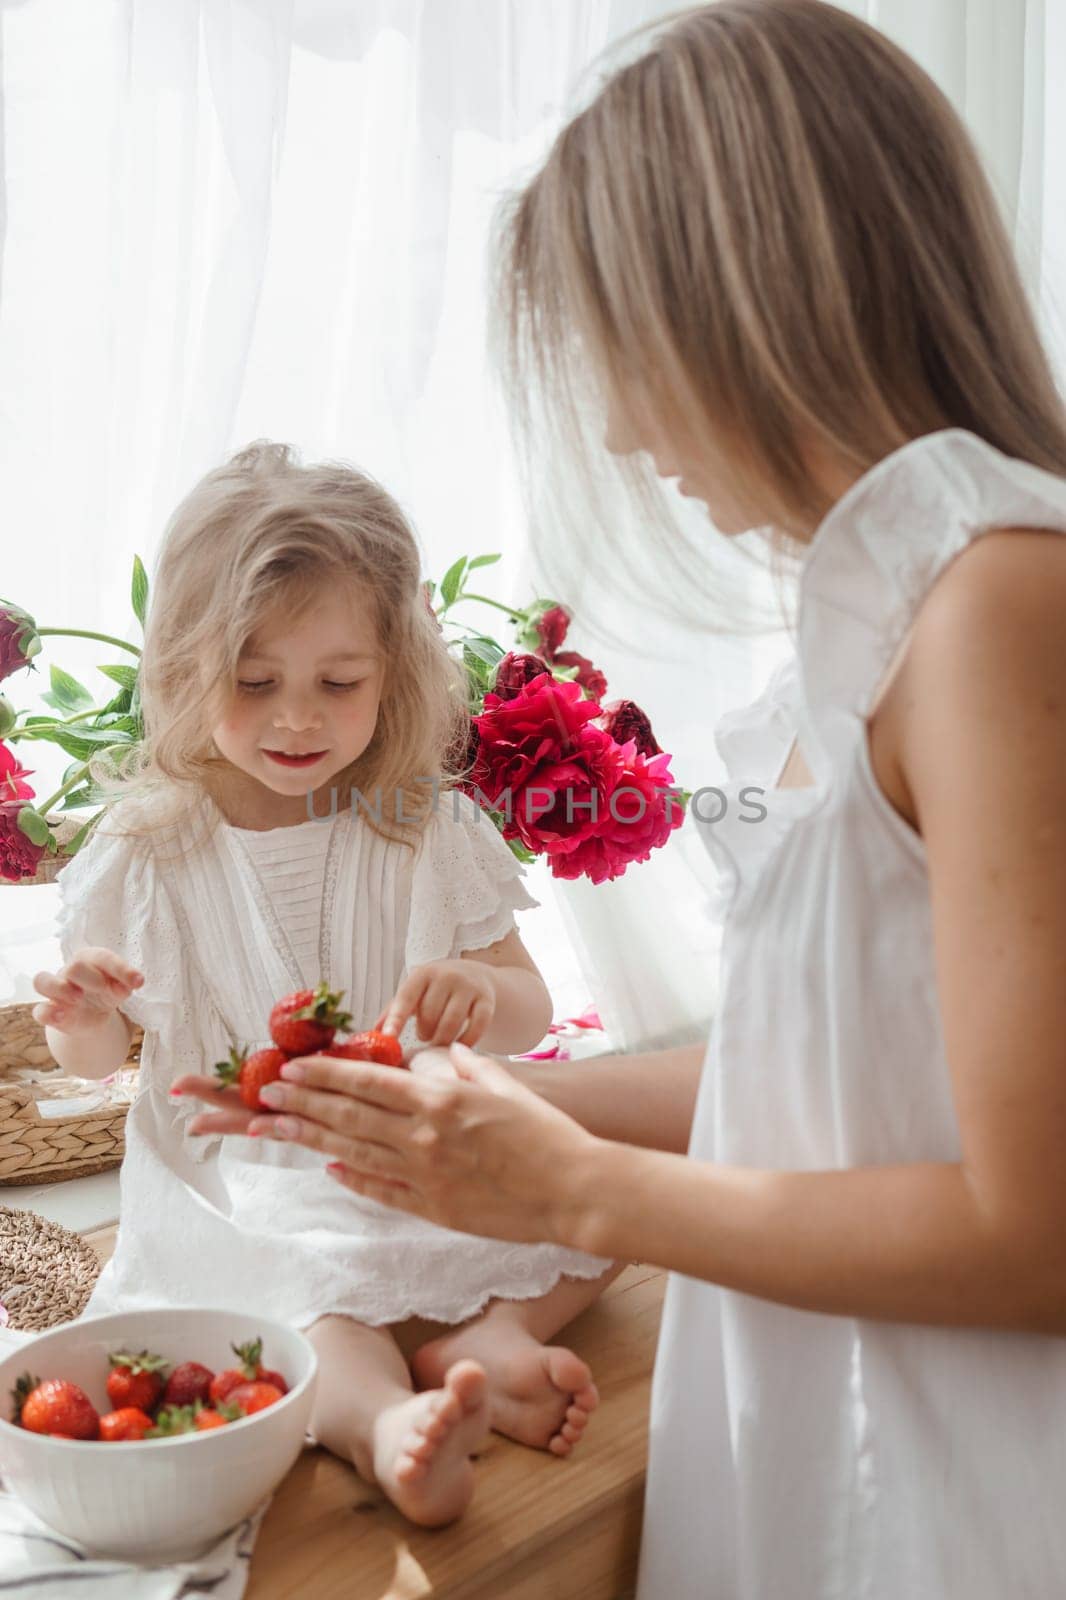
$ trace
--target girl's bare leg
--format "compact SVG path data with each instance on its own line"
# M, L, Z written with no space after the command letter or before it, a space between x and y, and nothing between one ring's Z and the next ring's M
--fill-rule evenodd
M411 1356L411 1371L419 1387L436 1386L454 1361L472 1357L487 1374L492 1429L520 1441L565 1457L579 1440L599 1398L588 1364L564 1346L544 1343L591 1304L628 1263L619 1261L593 1280L562 1279L545 1296L524 1300L494 1300L479 1316L421 1345Z
M464 1511L473 1493L474 1477L470 1457L484 1442L490 1428L486 1381L484 1370L470 1358L448 1363L431 1389L415 1394L407 1365L387 1329L370 1327L339 1315L321 1318L309 1331L320 1365L311 1428L318 1441L335 1454L351 1461L364 1480L379 1485L399 1510L420 1525L437 1526L453 1521Z

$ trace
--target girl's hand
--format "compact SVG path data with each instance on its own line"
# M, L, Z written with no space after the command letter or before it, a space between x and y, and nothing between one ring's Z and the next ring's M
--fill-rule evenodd
M169 1091L171 1096L198 1099L213 1110L208 1113L199 1113L189 1122L188 1131L193 1134L211 1135L248 1134L250 1124L256 1120L262 1121L265 1113L248 1109L241 1100L237 1086L224 1087L216 1076L184 1075L175 1080Z
M243 1127L230 1126L236 1115L228 1109L195 1119L189 1131L209 1133L253 1131L296 1142L331 1157L330 1175L355 1192L459 1231L519 1242L552 1242L577 1245L582 1217L581 1187L596 1139L513 1077L501 1064L457 1044L448 1053L454 1079L439 1060L407 1071L324 1056L297 1058L285 1065L282 1079L261 1091L279 1116L246 1113ZM225 1091L205 1091L206 1079L181 1079L176 1086L218 1106Z
M475 1044L490 1026L496 1009L496 993L491 967L482 962L457 959L435 961L413 969L402 981L378 1022L383 1031L398 1034L411 1015L417 1018L417 1036L432 1046L448 1045L457 1040L469 1045Z
M143 975L110 950L97 947L87 947L77 952L71 962L56 974L41 972L34 978L34 987L46 1000L33 1007L32 1015L37 1022L69 1035L86 1034L98 1030L144 981Z

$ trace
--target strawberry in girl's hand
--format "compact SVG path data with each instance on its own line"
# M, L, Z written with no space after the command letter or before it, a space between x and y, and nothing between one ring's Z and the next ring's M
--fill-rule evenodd
M230 1391L228 1397L229 1404L238 1409L244 1415L250 1415L275 1403L283 1397L283 1392L274 1383L263 1381L244 1382Z
M136 1355L126 1352L118 1352L108 1355L111 1368L106 1385L107 1394L115 1409L138 1408L145 1413L154 1410L163 1392L165 1370L169 1364L164 1358L143 1351Z
M167 1381L162 1397L164 1406L181 1408L200 1402L206 1402L210 1385L214 1377L212 1371L202 1364L190 1361L176 1367Z
M142 1440L154 1427L153 1420L144 1410L134 1406L128 1406L105 1414L99 1418L99 1439L106 1442L125 1442Z
M211 1403L217 1407L223 1401L231 1400L233 1391L239 1387L255 1382L264 1382L278 1390L279 1395L287 1392L287 1385L282 1375L264 1368L261 1364L262 1340L257 1339L240 1346L230 1345L241 1364L239 1368L227 1369L217 1375L210 1385L209 1396Z
M26 1373L17 1381L13 1396L14 1405L13 1420L24 1428L39 1434L58 1435L72 1439L95 1440L99 1432L99 1415L81 1388L67 1380L52 1379L42 1382Z
M289 1057L279 1049L267 1047L245 1055L238 1047L231 1047L229 1060L215 1064L215 1073L224 1085L237 1087L242 1103L252 1111L264 1109L259 1100L260 1089L279 1078L282 1066Z
M334 1042L316 1053L350 1060L367 1061L399 1068L406 1067L402 1046L397 1036L375 1030L368 1030L352 1036L340 1043Z
M314 990L300 990L278 1001L270 1013L269 1032L276 1046L288 1056L311 1055L331 1043L336 1031L350 1028L351 1015L340 1010L341 993L332 993L324 982Z

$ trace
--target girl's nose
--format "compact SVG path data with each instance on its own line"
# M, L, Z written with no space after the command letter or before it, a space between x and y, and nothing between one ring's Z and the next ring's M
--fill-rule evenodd
M321 719L309 705L294 704L285 707L274 716L274 725L278 728L285 728L297 733L319 726Z

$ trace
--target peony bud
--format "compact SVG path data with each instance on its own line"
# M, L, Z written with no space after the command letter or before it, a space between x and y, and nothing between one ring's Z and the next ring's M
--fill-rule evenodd
M511 700L528 683L549 670L545 662L538 656L525 653L508 652L498 664L492 691L504 700Z
M31 660L41 650L41 642L38 636L34 619L20 608L4 601L0 606L0 681L30 665Z
M631 739L635 740L637 750L641 755L649 756L661 753L661 748L654 737L650 721L641 708L632 701L623 699L604 707L603 729L618 743L623 745Z

